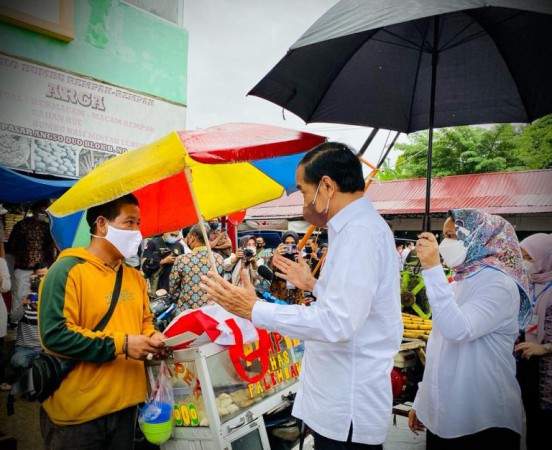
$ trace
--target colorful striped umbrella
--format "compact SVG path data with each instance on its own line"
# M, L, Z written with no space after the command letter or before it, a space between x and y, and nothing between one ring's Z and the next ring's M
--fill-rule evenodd
M83 177L50 207L51 231L60 249L88 245L90 238L85 213L88 208L112 200L128 193L134 193L139 200L141 213L141 233L147 237L225 215L280 197L285 191L290 192L295 189L295 169L304 152L323 142L325 137L279 127L255 124L228 124L191 132L174 132L151 144L132 150L106 161Z

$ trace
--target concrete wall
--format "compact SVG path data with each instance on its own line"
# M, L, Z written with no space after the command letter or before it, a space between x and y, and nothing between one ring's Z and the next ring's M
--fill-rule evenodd
M183 105L187 105L187 70L188 34L186 30L162 19L116 0L74 0L74 16L75 38L72 42L66 42L0 21L0 52L12 56L30 60L148 94Z

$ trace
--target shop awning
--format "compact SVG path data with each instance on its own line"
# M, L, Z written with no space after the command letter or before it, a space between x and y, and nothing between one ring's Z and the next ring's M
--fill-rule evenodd
M48 180L20 174L6 167L0 165L0 202L19 203L29 202L51 198L58 198L78 180Z

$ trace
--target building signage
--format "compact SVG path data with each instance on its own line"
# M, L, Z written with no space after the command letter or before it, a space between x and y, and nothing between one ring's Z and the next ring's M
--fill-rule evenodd
M118 154L150 143L174 131L185 129L186 107L143 94L44 66L0 54L0 160L0 164L15 169L72 178L80 178L102 162Z

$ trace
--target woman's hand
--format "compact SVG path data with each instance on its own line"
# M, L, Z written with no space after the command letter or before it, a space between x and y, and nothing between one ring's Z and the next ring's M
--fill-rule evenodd
M549 353L542 344L531 342L523 342L515 345L514 351L522 351L521 356L526 359L528 359L532 356L543 356Z
M277 246L277 247L273 253L273 255L280 254L278 255L283 255L284 253L284 246L288 247L287 246L287 244L281 243Z
M408 420L408 425L410 429L415 435L419 435L419 432L422 431L422 433L426 429L422 422L418 421L416 410L412 409L409 411Z
M316 283L316 278L312 275L311 270L307 262L298 254L296 256L297 262L291 260L285 257L279 252L277 251L274 255L272 262L273 266L279 270L274 273L279 277L290 282L298 288L307 291L312 292Z
M418 235L418 239L416 245L416 254L424 270L430 269L441 264L438 243L435 235L429 232L423 232Z
M211 300L219 304L225 309L230 312L241 317L251 320L252 312L254 306L257 301L255 290L249 278L249 270L246 268L240 272L242 286L235 286L213 271L209 271L207 275L201 277L202 281L199 287L208 294Z

